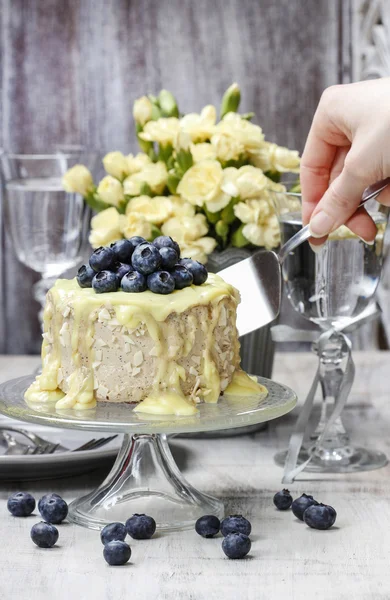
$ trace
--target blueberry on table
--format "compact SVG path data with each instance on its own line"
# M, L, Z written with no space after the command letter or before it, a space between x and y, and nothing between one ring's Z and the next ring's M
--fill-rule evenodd
M229 533L223 540L222 545L222 549L226 556L230 559L241 559L245 557L249 552L251 548L251 542L248 536L242 533Z
M14 516L21 517L25 517L30 515L34 511L36 504L36 502L34 498L31 494L23 492L16 492L8 498L7 505L8 511Z
M39 500L38 508L41 515L44 520L49 523L60 524L66 517L68 513L68 505L61 497L56 494L47 494Z
M96 293L101 293L116 292L119 286L119 282L116 273L111 271L103 270L96 274L92 282L92 287Z
M49 523L41 522L34 525L31 530L30 535L32 540L38 547L43 548L50 548L54 546L58 540L59 536L59 533L56 527Z
M288 489L282 489L284 490L278 492L274 495L273 500L274 504L278 510L286 510L290 508L292 504L293 500L293 499Z
M114 540L107 543L104 547L103 551L103 555L107 563L112 566L121 566L127 563L131 556L131 548L126 542L118 540Z
M197 520L195 524L195 529L197 533L201 536L205 538L210 538L214 536L219 533L220 529L220 520L216 516L212 515L204 515Z
M320 504L310 506L304 511L303 518L304 522L310 527L315 529L324 530L328 529L333 526L335 522L337 514L334 508L330 506L319 503Z
M179 257L177 253L173 248L169 247L162 247L159 251L162 260L160 265L161 269L165 270L169 270L173 268L178 261Z
M128 534L134 539L150 539L154 534L156 530L156 524L155 520L151 517L144 514L135 514L127 520L125 525Z
M114 269L115 265L116 259L115 255L113 251L110 247L99 247L94 251L89 260L89 264L95 272Z
M122 239L115 242L110 245L110 247L114 254L116 260L122 263L126 264L130 262L135 246L131 241L126 239Z
M182 289L189 286L193 283L193 276L191 272L185 267L183 265L177 264L173 268L170 272L175 282L175 289Z
M175 250L178 256L179 259L180 257L180 249L179 244L175 241L169 236L159 236L153 240L153 245L154 245L159 249L163 249L161 248L167 247L171 248Z
M145 275L151 274L157 270L161 264L162 260L161 256L158 249L150 243L144 243L137 246L134 251L132 257L132 265L134 269Z
M127 532L124 524L118 522L114 522L105 526L101 531L100 536L103 545L113 541L124 541L127 534Z
M299 519L303 522L303 515L305 511L309 506L314 505L318 505L318 503L311 495L307 495L304 493L298 498L294 500L291 506L293 514Z
M148 289L154 293L159 294L169 294L174 291L175 287L175 281L173 277L169 272L165 271L158 271L151 274L147 277L147 285Z
M241 533L249 536L251 532L251 524L246 518L241 515L231 515L222 520L221 525L221 532L224 537L231 533Z
M81 288L92 288L92 282L93 278L96 274L96 273L89 264L85 264L80 267L77 274L76 278L78 283Z
M191 272L193 276L193 283L196 285L201 285L207 280L208 274L206 267L202 264L197 261L193 260L189 258L182 258L179 262Z
M133 267L129 264L122 263L118 263L116 267L116 272L117 278L121 281L124 275L130 272L131 271L133 271Z
M137 271L130 271L126 274L125 274L121 280L121 288L124 292L133 293L139 293L147 290L146 277Z

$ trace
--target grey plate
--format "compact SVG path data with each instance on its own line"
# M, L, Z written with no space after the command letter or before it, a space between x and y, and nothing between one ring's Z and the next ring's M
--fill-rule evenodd
M93 409L82 411L71 409L57 411L54 405L34 405L34 408L28 406L24 400L25 391L35 378L30 375L8 381L0 385L0 412L17 420L64 428L77 429L115 433L161 433L170 434L228 429L256 424L282 416L294 408L296 401L296 394L290 389L269 379L258 377L258 381L267 388L268 394L248 396L225 396L216 404L199 404L199 413L193 416L179 417L171 415L151 415L133 412L134 404L123 404L100 403Z

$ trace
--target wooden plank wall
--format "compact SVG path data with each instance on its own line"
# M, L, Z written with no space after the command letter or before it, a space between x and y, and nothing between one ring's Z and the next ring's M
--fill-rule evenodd
M218 103L222 93L232 81L238 81L242 88L242 110L254 110L268 138L301 150L316 106L324 88L341 80L340 62L343 52L341 0L160 0L0 0L1 95L0 112L0 146L8 150L24 152L49 151L55 143L83 144L102 153L117 149L128 152L135 149L131 109L134 98L146 92L156 92L162 87L173 90L183 111L199 109L206 103ZM17 261L6 234L1 241L1 284L0 353L33 353L38 351L40 343L36 304L32 299L31 287L37 277Z

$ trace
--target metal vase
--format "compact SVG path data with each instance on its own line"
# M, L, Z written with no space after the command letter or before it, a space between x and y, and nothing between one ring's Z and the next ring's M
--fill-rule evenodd
M241 350L241 365L244 370L251 374L271 378L273 365L274 353L274 344L271 337L271 326L269 325L262 328L240 338ZM228 248L220 252L213 252L209 257L207 265L208 270L215 273L236 263L250 256L252 252L245 248ZM186 437L228 437L238 435L251 433L265 429L267 426L266 422L261 424L220 431L194 434L186 434Z

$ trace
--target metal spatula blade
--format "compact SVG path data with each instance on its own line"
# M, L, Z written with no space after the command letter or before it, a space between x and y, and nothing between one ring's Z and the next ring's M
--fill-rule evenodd
M239 337L262 327L275 319L279 313L281 298L281 276L280 265L277 255L270 251L261 251L238 263L220 271L218 273L224 280L238 289L242 299L237 310L237 326Z

